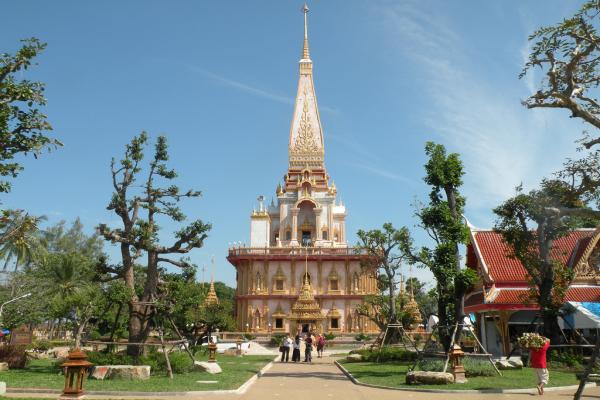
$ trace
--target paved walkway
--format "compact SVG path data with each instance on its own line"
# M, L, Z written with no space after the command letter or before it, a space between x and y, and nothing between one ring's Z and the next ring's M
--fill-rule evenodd
M338 399L347 400L362 400L413 399L417 400L434 399L457 399L461 400L482 399L488 400L503 399L529 399L540 396L528 394L471 394L459 393L455 394L441 393L431 393L385 390L355 385L333 364L333 359L326 357L322 359L315 359L312 365L291 363L287 364L277 363L244 394L235 398L242 399L305 400ZM561 391L559 392L546 392L543 399L572 399L573 391ZM586 389L584 399L600 399L600 388Z

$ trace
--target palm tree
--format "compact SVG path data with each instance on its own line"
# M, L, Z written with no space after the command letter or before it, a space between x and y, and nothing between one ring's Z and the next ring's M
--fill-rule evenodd
M0 260L5 261L1 272L7 272L10 263L14 261L14 272L21 266L29 264L34 260L40 258L43 251L38 234L38 228L40 223L47 218L43 217L30 216L22 210L4 210L0 217Z

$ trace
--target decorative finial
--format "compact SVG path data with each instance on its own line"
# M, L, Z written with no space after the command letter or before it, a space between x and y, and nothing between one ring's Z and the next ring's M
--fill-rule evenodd
M304 37L303 52L302 59L308 60L310 58L308 42L307 18L307 15L309 11L309 9L306 2L302 8L302 11L304 15Z

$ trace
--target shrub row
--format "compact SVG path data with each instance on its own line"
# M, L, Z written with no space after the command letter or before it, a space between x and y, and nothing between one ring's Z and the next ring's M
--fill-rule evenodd
M121 352L117 353L103 352L87 352L88 361L96 365L150 365L152 374L164 374L167 370L166 361L163 354L155 350L144 356L137 357L133 357ZM169 353L169 359L173 373L180 374L186 373L193 370L193 365L187 353L177 351ZM57 368L63 361L60 361L56 363Z
M488 376L492 376L496 374L495 370L488 359L477 358L473 357L466 357L461 361L465 369L465 374L467 377ZM416 369L424 371L432 371L439 372L443 371L445 359L423 359L417 364Z

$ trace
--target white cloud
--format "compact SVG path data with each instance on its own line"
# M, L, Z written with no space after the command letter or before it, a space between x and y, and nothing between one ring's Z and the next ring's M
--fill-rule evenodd
M219 75L199 67L187 64L186 67L191 70L200 74L211 80L215 81L224 85L252 95L288 105L294 105L294 98L275 93L235 80ZM326 106L319 106L319 111L326 112L333 114L339 114L340 112L338 109Z
M470 55L463 44L468 42L468 38L461 38L452 28L448 21L416 2L404 2L389 7L377 9L391 33L390 43L397 43L400 57L409 59L412 64L416 64L423 75L423 92L427 99L428 108L424 116L424 123L433 132L439 135L442 143L446 144L449 150L460 153L466 168L465 187L469 208L477 215L488 214L486 224L491 222L491 209L514 192L514 187L522 182L531 187L560 167L565 157L573 153L575 137L565 133L567 123L564 115L526 111L514 94L510 94L503 85L510 85L514 92L518 85L526 85L529 94L536 87L534 77L529 77L521 82L517 77L520 67L515 68L514 81L507 83L492 75L486 76L486 71L473 71ZM519 50L522 59L528 54L528 44Z

